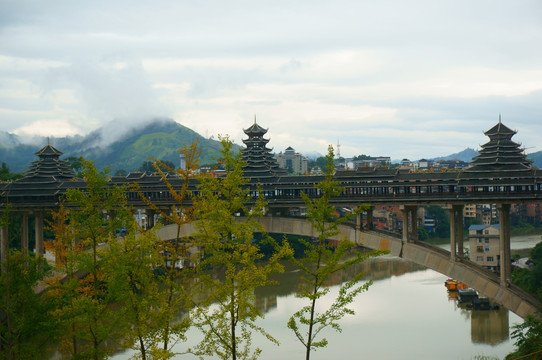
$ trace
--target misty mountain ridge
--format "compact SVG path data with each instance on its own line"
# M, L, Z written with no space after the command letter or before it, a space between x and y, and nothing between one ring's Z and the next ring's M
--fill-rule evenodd
M132 172L139 168L143 162L151 158L170 161L177 166L179 165L179 150L185 143L189 144L197 139L202 153L201 164L210 163L219 155L220 143L215 140L206 139L196 132L170 119L163 118L161 119L153 119L137 126L129 128L123 133L110 134L111 127L105 126L94 131L84 136L79 135L64 137L32 137L32 145L24 143L22 138L16 135L0 131L0 162L5 162L12 172L21 172L27 170L32 161L37 159L34 153L49 142L53 146L63 153L62 158L82 156L88 160L92 160L99 169L109 167L112 173L122 169L128 172Z

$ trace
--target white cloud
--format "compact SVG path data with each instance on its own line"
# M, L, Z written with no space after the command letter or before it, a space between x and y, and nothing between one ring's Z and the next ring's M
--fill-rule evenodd
M80 134L80 129L73 126L66 120L40 120L32 123L28 125L23 126L14 131L15 134L23 136L32 136L36 135L41 136L51 136L60 137L71 136L75 135Z
M542 48L534 45L542 42L541 3L534 1L436 1L429 0L339 1L290 1L256 2L207 0L194 3L163 0L151 3L101 0L85 3L62 0L51 2L10 2L4 5L0 27L0 130L34 131L47 121L64 125L50 128L58 133L76 131L86 133L115 119L123 119L122 127L136 126L149 117L170 116L204 134L229 133L238 143L243 137L242 128L249 126L255 113L263 126L269 127L270 146L279 150L291 145L299 151L326 151L327 144L341 141L343 154L364 153L416 158L443 155L485 142L481 133L495 123L499 112L517 128L526 146L539 142L542 82Z

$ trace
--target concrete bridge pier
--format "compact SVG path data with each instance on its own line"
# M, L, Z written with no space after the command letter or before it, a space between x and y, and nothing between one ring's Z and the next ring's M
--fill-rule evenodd
M369 206L369 207L367 210L367 228L368 230L372 230L374 226L373 221L373 206Z
M359 230L372 230L374 226L373 223L373 206L369 206L365 211L356 215L356 228ZM366 223L364 227L363 223L363 213L367 214L366 215Z
M150 209L146 209L145 211L147 216L147 229L154 227L155 223L154 224L155 211Z
M456 261L457 257L463 258L464 256L463 226L463 211L464 205L453 205L449 208L450 222L450 258L452 262Z
M361 213L357 213L356 216L356 229L361 231L362 229L363 231L363 214Z
M36 212L35 215L35 251L36 255L40 256L45 254L44 243L43 225L43 221L44 217L42 212Z
M418 206L414 205L405 205L400 207L403 215L403 221L402 242L414 242L418 240L418 233L417 214Z
M35 212L34 214L35 226L35 254L38 256L44 255L43 228L43 214L40 212ZM22 253L27 255L29 250L29 213L28 212L24 212L21 217L21 249Z
M29 241L29 230L28 226L29 224L28 213L24 212L21 217L21 251L23 254L28 255Z
M498 207L500 227L500 282L501 286L508 286L511 282L511 265L510 242L510 204L499 204Z

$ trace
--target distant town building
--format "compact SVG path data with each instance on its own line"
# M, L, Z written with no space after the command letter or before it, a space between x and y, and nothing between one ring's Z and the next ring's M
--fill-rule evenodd
M477 215L476 217L480 220L483 225L489 225L498 221L498 212L496 204L478 204L477 207Z
M288 147L284 152L285 153L280 152L277 157L277 161L280 168L287 169L289 173L302 174L307 173L308 169L308 159L295 151L292 147Z
M500 266L500 226L498 225L471 225L469 228L469 238L470 260L491 270L498 270Z
M432 167L437 170L440 169L463 169L469 166L469 163L463 161L461 160L455 159L453 160L438 160L434 161Z
M323 173L322 169L318 166L313 166L310 171L310 174L313 175L322 175Z
M424 159L420 159L414 167L416 168L416 167L421 170L427 170L433 167L433 161L431 160Z
M518 221L523 222L528 222L534 224L538 224L542 222L542 208L541 204L535 203L530 203L526 204L512 204L510 211L510 213L516 217Z
M369 157L362 159L358 159L349 161L348 164L348 168L354 169L355 170L360 167L387 167L389 166L391 162L391 157L380 156L378 157Z
M465 204L463 210L463 217L467 219L476 219L477 217L477 208L476 204Z

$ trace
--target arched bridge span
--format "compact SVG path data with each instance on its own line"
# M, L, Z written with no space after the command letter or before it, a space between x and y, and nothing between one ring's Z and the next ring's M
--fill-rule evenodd
M362 230L350 225L341 225L339 234L329 240L338 240L346 237L358 245L372 249L389 250L391 255L397 256L421 265L458 280L477 290L481 293L493 299L518 315L523 318L535 311L541 305L536 298L514 285L501 286L499 276L467 260L451 261L450 252L440 248L418 242L404 242L399 234ZM290 234L311 237L318 236L309 222L302 218L267 216L260 219L265 231L269 233ZM166 225L158 230L158 236L164 240L174 239L177 235L177 225ZM188 236L195 231L193 224L185 224L181 230L181 236Z

